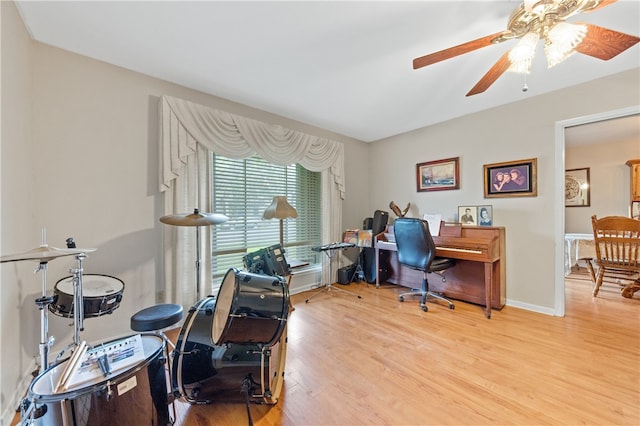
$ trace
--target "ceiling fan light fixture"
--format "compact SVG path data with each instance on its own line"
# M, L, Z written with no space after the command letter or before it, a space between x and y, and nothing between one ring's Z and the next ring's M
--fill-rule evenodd
M539 40L539 34L536 32L529 32L523 36L516 46L510 50L508 57L511 64L508 69L508 71L517 73L526 74L530 72L532 60L535 54L536 46Z
M555 66L575 53L575 47L579 45L587 34L587 26L579 24L572 24L564 22L559 22L547 32L545 46L545 55L547 59L548 68Z
M523 0L523 8L525 12L530 13L541 14L550 7L554 7L556 4L561 2L563 0Z

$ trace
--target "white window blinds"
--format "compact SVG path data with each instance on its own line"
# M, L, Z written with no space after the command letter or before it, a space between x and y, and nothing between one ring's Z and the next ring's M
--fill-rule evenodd
M321 173L312 172L299 165L276 166L257 156L244 159L234 159L212 154L213 203L213 211L227 215L230 219L223 224L212 227L212 264L213 282L219 282L230 268L242 268L244 254L279 243L279 219L266 220L262 218L264 210L270 205L273 197L279 195L285 195L290 203L298 212L298 218L284 220L284 236L285 256L288 261L295 259L314 263L318 263L317 253L310 248L321 244Z

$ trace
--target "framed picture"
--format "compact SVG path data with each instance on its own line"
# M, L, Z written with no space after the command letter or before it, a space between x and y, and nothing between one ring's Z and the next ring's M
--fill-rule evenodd
M478 207L478 226L493 226L493 214L491 205L482 205Z
M416 164L417 192L459 189L459 157L427 162Z
M459 222L464 225L477 225L478 221L478 215L477 206L458 206L458 214Z
M590 176L590 168L582 168L578 169L570 169L565 171L565 207L586 207L590 206L590 184L589 180Z
M463 225L493 226L493 214L491 205L483 205L479 206L458 206L458 214L459 222Z
M484 185L484 198L514 197L537 196L537 158L523 160L490 164L483 165Z

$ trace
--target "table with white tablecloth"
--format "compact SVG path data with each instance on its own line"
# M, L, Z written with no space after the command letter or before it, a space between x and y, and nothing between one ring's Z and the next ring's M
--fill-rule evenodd
M571 273L572 269L580 266L578 262L590 262L595 256L595 246L593 234L573 233L567 233L565 236L565 276L567 276ZM587 263L586 268L590 267Z

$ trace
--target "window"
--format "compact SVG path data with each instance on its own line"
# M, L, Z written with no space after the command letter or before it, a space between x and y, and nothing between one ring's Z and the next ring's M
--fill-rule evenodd
M244 254L279 243L279 220L262 220L263 211L271 204L273 196L285 195L298 212L298 218L284 220L284 244L286 249L285 256L288 261L292 259L301 260L314 264L319 262L318 254L310 248L321 244L321 177L319 172L312 172L299 165L279 166L271 164L257 156L246 159L231 159L213 154L213 211L227 215L230 219L223 224L212 227L212 265L213 283L219 282L230 268L242 268Z

